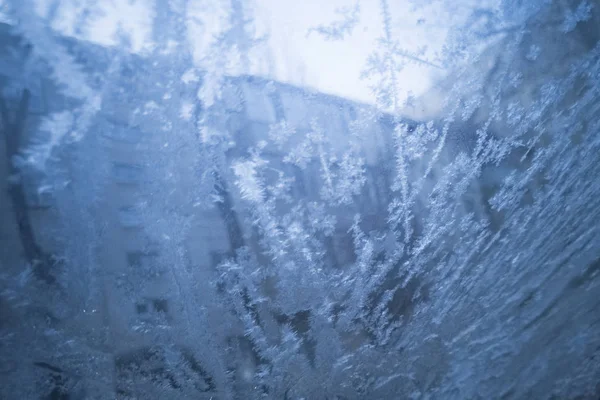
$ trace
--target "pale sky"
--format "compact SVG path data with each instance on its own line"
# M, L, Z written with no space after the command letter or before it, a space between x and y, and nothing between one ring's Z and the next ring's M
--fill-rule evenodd
M301 86L307 86L323 92L369 103L375 102L367 81L359 79L367 58L374 48L376 40L382 33L382 19L380 15L380 2L376 0L360 0L359 22L351 34L341 41L328 41L315 32L308 34L311 27L328 24L342 17L334 13L338 7L355 5L357 0L251 0L257 33L268 33L268 42L253 54L254 65L249 70L240 72L256 74ZM152 26L154 0L97 0L95 4L98 12L90 18L85 32L77 31L74 16L81 12L81 4L90 2L78 0L62 0L60 10L53 27L64 34L80 36L99 44L110 45L115 43L114 35L119 27L130 35L133 47L138 52L151 45L150 37ZM434 5L418 11L412 10L409 0L390 0L394 36L407 51L414 51L424 46L428 47L427 54L431 57L441 49L448 29L453 23L451 16L440 7ZM219 0L191 0L191 13L202 22L190 27L197 53L201 53L207 37L219 29ZM411 91L417 96L425 92L432 82L432 77L444 71L421 65L409 65L398 75L402 92ZM47 5L53 0L36 0L39 14L46 15Z
M310 28L321 24L326 25L340 17L333 12L340 6L353 6L355 0L305 0L301 2L290 0L259 0L258 20L267 22L272 33L270 43L274 55L276 68L274 75L279 79L300 85L304 84L322 91L370 103L374 101L367 82L359 79L367 58L374 48L376 39L383 33L379 2L375 0L363 0L361 4L359 24L355 28L351 35L340 41L328 41L316 33L307 34ZM406 1L391 1L393 17L394 34L404 48L410 51L416 51L420 46L429 45L433 53L445 38L445 31L427 32L419 24L420 15L411 11ZM426 90L431 82L431 73L436 72L432 68L409 64L399 76L401 87L406 91L411 90L417 95Z

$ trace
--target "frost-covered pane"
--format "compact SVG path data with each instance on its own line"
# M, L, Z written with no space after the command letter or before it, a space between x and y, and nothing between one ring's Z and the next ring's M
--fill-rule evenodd
M259 2L254 0L123 2L0 0L0 74L0 399L597 399L600 395L600 326L598 316L600 292L600 159L600 11L590 0L512 1L437 0L413 1Z

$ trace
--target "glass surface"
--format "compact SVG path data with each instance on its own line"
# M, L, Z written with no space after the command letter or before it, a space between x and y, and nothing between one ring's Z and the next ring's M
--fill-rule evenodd
M600 387L600 5L591 0L0 0L0 399L112 399L305 399L599 399Z

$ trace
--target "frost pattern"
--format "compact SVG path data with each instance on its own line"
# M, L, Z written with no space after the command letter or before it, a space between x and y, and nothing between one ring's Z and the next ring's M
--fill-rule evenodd
M441 53L406 51L395 24L395 5L385 0L372 4L353 2L337 11L343 20L309 30L332 40L350 40L366 10L379 16L382 32L365 64L363 78L371 84L376 105L365 105L248 74L253 52L267 40L256 33L253 2L222 0L212 3L172 0L153 3L152 47L142 54L132 53L125 34L113 49L58 36L27 2L8 4L15 25L3 31L0 116L3 193L1 198L0 299L2 353L2 398L195 399L592 398L599 396L600 356L599 294L600 144L600 18L597 7L586 1L429 1L411 6L456 15ZM409 63L440 72L439 80L426 95L406 97L399 73ZM204 26L215 16L219 26L200 57L193 50L192 23ZM91 2L78 23L82 32L94 16Z

